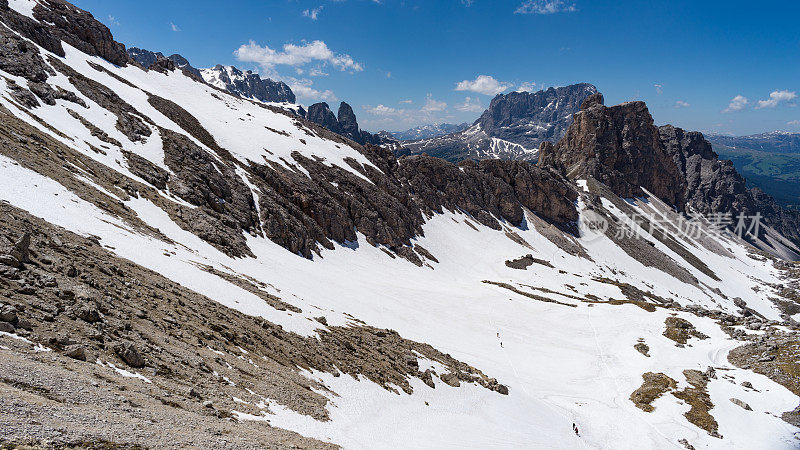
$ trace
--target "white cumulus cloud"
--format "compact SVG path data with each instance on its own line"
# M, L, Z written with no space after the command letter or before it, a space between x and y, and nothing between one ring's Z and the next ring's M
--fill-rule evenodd
M323 8L323 6L318 6L318 7L311 9L307 9L302 12L303 17L305 17L309 18L315 22L318 18L319 14Z
M447 103L433 99L430 93L427 96L425 105L421 109L422 112L428 113L439 112L444 111L447 107Z
M534 92L536 89L536 83L534 82L524 82L517 88L516 92Z
M364 106L365 110L369 113L378 116L395 116L403 113L403 110L399 110L395 108L389 107L382 104L373 107L369 106Z
M457 83L455 90L458 91L469 91L486 95L496 95L510 88L512 85L508 83L500 82L491 76L487 75L480 75L474 80L464 80Z
M573 3L569 3L562 0L526 0L521 3L515 11L515 14L551 14L565 12L574 12L578 10Z
M787 90L777 90L770 93L770 98L766 100L759 100L756 109L769 108L775 108L778 104L792 100L796 98L797 96L795 92L791 92Z
M794 120L787 122L787 125L795 127L800 127L800 120Z
M290 44L285 44L280 52L267 46L260 46L253 41L241 46L233 53L239 61L256 63L268 70L272 70L278 65L301 66L314 61L319 61L330 64L339 70L362 71L364 67L347 54L337 54L330 50L324 41L316 40L311 42L306 42L300 45Z
M749 100L745 97L741 95L737 95L730 101L729 106L722 112L730 112L743 110L748 104Z
M302 79L290 78L286 80L287 83L298 98L310 101L336 101L337 99L336 95L330 90L318 90L313 87L313 81L308 79Z
M675 108L685 108L690 106L691 105L687 102L682 100L678 100L675 104Z
M485 109L481 104L480 100L478 98L466 97L465 98L464 102L455 106L456 110L464 112L481 112Z

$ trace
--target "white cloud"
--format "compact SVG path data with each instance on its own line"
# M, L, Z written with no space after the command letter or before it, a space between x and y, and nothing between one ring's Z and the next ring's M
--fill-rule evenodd
M298 79L290 78L286 80L287 83L298 98L313 101L335 101L338 99L331 90L323 90L321 91L313 88L313 81L308 79Z
M551 14L563 12L575 12L577 9L574 4L566 2L562 0L524 0L514 12L516 14Z
M480 100L477 98L465 97L464 102L455 106L456 110L464 112L481 112L485 109L481 104Z
M324 72L321 68L317 67L313 68L309 71L309 76L316 77L321 77L328 76L328 73Z
M741 95L736 95L730 102L728 107L721 112L726 112L739 111L743 109L748 105L749 101L747 98Z
M779 103L788 101L792 100L797 97L796 92L791 92L787 90L777 90L770 93L770 98L766 100L759 100L756 109L769 108L775 108Z
M536 91L536 83L534 82L524 82L517 88L516 92L532 92Z
M306 42L300 45L290 44L284 44L282 51L277 51L267 46L259 46L253 41L241 46L233 53L239 61L257 63L267 70L273 70L275 66L281 65L298 66L304 65L314 61L320 61L331 64L339 70L362 71L364 67L347 54L334 54L323 41L316 40L311 42Z
M413 102L414 101L410 99L407 99L399 101L399 103L404 104L412 104Z
M114 26L119 26L120 24L120 23L113 15L109 14L108 17L109 23Z
M180 32L181 30L174 22L170 22L170 27L173 32Z
M392 77L392 73L393 72L389 71L387 72L386 73L386 78L389 79Z
M690 106L690 104L689 103L682 100L678 100L675 104L675 108L685 108Z
M800 120L794 120L787 122L787 125L795 127L800 127Z
M303 17L305 17L309 18L315 22L318 18L319 14L323 8L323 6L322 5L312 9L307 9L302 12Z
M661 95L662 93L663 95L663 85L659 84L654 84L654 86L656 90L657 94Z
M439 112L444 111L447 107L447 103L433 99L430 93L427 96L425 105L421 109L422 112L427 113Z
M455 90L458 91L469 91L489 95L496 95L510 88L512 84L500 82L491 76L485 75L480 75L474 80L464 80L457 83Z
M474 0L460 0L461 4L467 7L469 7L473 4Z
M383 105L384 104L380 104L374 107L364 106L365 110L369 113L378 116L396 116L403 113L405 110L401 110Z

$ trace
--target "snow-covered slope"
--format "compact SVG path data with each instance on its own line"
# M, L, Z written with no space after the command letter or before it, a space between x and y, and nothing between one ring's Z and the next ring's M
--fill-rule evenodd
M753 336L795 335L785 292L786 265L757 251L727 231L719 237L707 224L698 235L652 231L644 225L631 225L638 238L616 234L631 217L660 217L668 230L683 223L681 215L654 196L622 200L594 179L571 181L511 163L458 168L420 156L401 161L365 150L284 110L233 96L174 71L161 72L114 64L64 43L63 58L27 40L51 74L38 83L13 64L0 65L0 139L0 202L99 243L107 255L125 259L242 314L256 316L299 339L370 325L422 344L408 357L419 367L405 377L411 391L374 381L393 372L382 365L355 376L342 375L344 359L327 368L309 364L290 367L317 384L304 390L320 399L329 421L287 401L230 380L238 372L211 373L197 370L193 383L219 383L236 390L228 415L255 428L262 422L347 448L679 448L681 439L697 448L797 448L796 428L780 418L800 403L797 393L768 377L729 363L727 354ZM648 372L663 374L677 382L651 401L649 413L630 400ZM487 376L452 376L453 368L422 354L424 343ZM677 317L693 325L684 344L671 339L669 324ZM706 409L716 426L685 416L698 400L707 398ZM42 81L67 93L49 103L27 91L40 91ZM491 137L492 158L506 151L536 153ZM165 386L169 375L155 369L139 382ZM275 350L256 362L269 367L287 359ZM352 355L362 355L367 344L356 338L345 343ZM209 410L190 394L174 392L198 411ZM186 173L174 161L207 163ZM695 386L690 370L700 370L704 385ZM11 7L28 14L27 2L15 1ZM116 438L122 443L135 438L124 432ZM750 405L750 411L730 401L731 397ZM39 344L36 326L27 339ZM206 219L221 236L201 226ZM292 308L273 306L275 297ZM194 343L198 353L211 346Z
M475 124L460 132L424 139L401 142L403 148L409 149L413 155L425 153L448 160L457 162L466 159L472 159L476 160L491 159L536 161L538 154L538 148L526 148L522 145L498 138L489 136L481 128L481 124Z

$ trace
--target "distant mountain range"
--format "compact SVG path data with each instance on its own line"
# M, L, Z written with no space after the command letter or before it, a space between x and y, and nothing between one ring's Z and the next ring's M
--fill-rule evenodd
M296 103L295 95L286 83L262 78L257 74L250 71L242 71L233 66L216 65L215 67L200 71L204 80L210 84L245 98L255 99L263 102Z
M585 82L568 86L544 90L533 93L527 92L516 92L498 95L492 100L488 109L469 127L463 130L440 136L403 141L403 145L411 155L425 153L454 162L469 159L507 159L536 161L540 144L545 141L555 142L562 138L572 121L572 115L579 111L581 103L589 96L597 92L596 87Z
M296 98L290 87L283 82L264 79L251 71L242 71L235 67L218 65L212 68L204 69L194 68L183 56L176 54L166 57L160 52L155 52L131 46L127 51L130 57L144 68L149 69L169 61L177 68L189 73L211 85L239 96L264 102L287 103L296 103Z
M747 180L753 186L758 187L774 197L779 204L794 209L800 209L800 133L792 133L779 131L743 136L732 136L709 134L707 138L721 158L731 160L736 168Z
M773 131L764 133L742 136L732 136L717 134L708 134L706 137L714 146L735 149L745 149L763 151L774 153L800 153L800 133L794 133L782 131Z
M423 125L403 131L400 131L391 133L393 137L401 141L408 140L412 140L427 139L453 133L456 133L465 130L470 127L470 123L466 122L461 124L449 124L447 123Z

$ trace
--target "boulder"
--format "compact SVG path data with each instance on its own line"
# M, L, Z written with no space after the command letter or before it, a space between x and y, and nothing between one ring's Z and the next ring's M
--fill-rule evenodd
M135 368L140 368L145 365L145 361L134 344L129 342L121 343L114 346L114 352L128 365Z

